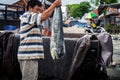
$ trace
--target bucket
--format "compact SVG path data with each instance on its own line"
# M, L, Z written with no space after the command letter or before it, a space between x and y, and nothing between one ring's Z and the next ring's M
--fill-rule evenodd
M5 25L4 28L4 30L15 30L16 28L16 26L10 25Z

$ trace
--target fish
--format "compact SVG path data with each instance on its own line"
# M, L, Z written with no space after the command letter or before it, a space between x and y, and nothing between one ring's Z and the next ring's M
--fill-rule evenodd
M52 29L50 43L50 52L53 59L53 60L62 58L65 54L66 53L65 48L64 36L63 27L62 16L62 12L61 7L56 7L54 11L52 22L52 26L51 24Z

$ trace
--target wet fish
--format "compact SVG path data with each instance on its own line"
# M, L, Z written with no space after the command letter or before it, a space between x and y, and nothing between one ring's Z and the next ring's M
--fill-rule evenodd
M52 31L50 45L50 49L51 55L53 59L58 59L64 56L65 52L66 52L65 49L64 37L63 30L62 15L61 7L56 7L58 8L55 8L53 16L52 25Z

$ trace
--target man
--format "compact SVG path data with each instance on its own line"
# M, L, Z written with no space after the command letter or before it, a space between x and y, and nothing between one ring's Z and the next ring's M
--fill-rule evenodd
M61 4L60 0L55 0L53 4L47 9L44 11L42 10L42 6L41 2L38 1L40 0L29 0L27 5L27 9L28 11L23 14L20 18L21 19L20 36L20 44L18 52L18 58L20 62L20 65L22 73L22 80L37 80L38 74L38 60L40 59L44 59L44 53L42 37L40 33L40 29L39 27L43 21L45 21L52 13L56 6L57 7L61 5Z
M42 29L42 35L47 36L51 36L51 24L50 17L48 18L44 21L42 23L43 28ZM42 4L43 6L43 10L48 9L45 7L45 3L44 0Z
M49 18L43 22L42 25L43 25L42 34L45 36L51 36L51 25L50 21L51 23L50 18Z

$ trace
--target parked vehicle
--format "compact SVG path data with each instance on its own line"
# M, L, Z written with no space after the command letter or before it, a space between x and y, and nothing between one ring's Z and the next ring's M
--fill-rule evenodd
M96 28L88 27L85 28L85 33L99 33L106 32L106 31L103 27L97 26Z
M101 26L96 26L96 28L86 26L85 29L85 33L99 33L106 32L106 30Z
M103 24L102 20L98 19L94 21L92 18L87 26L86 24L85 33L99 33L106 32L106 31L103 26L105 25Z
M20 16L18 8L24 8L25 7L16 6L4 4L0 4L0 30L9 30L16 29L20 27L20 19L19 18ZM25 9L23 9L23 10L24 10ZM14 27L14 28L13 29L13 27Z

